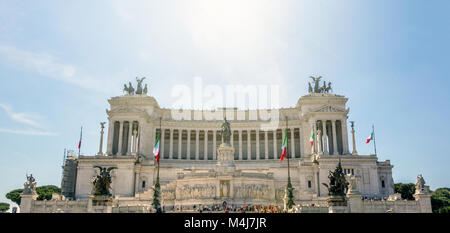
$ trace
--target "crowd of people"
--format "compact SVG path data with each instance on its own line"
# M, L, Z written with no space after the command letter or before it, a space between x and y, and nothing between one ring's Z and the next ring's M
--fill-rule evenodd
M373 197L365 196L361 196L361 200L369 200L376 201L383 200L387 200L387 197L375 197L371 196Z
M242 205L221 205L217 204L215 205L195 205L187 207L188 206L164 206L162 209L163 212L169 211L170 212L197 212L201 213L206 212L212 212L235 213L284 213L287 211L283 210L283 206L273 205L254 205L250 204Z

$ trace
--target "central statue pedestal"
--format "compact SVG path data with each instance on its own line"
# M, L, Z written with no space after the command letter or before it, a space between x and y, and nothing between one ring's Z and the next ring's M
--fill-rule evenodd
M112 196L96 195L90 195L89 197L88 208L88 212L93 213L112 213L112 207L114 198Z
M217 172L224 174L227 173L232 173L235 171L234 156L234 152L235 152L234 148L230 145L226 143L222 143L217 149L217 155L218 153L217 160Z
M329 208L329 213L348 213L349 211L347 204L347 201L345 196L329 196L327 199L328 204Z

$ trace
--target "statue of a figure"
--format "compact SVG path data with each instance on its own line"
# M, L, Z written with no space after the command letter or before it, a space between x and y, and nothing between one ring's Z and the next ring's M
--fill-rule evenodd
M332 82L328 82L328 87L326 88L327 92L328 93L332 92L331 83Z
M323 84L324 85L320 86L320 82L322 78L321 76L316 77L310 76L311 80L312 78L312 83L314 83L314 88L311 84L311 82L308 83L308 92L311 93L330 93L332 90L331 86L331 82L328 82L328 86L326 82L327 81L323 81Z
M125 93L126 91L128 95L133 95L134 93L134 88L132 86L131 82L129 82L129 86L127 88L126 84L124 84L124 88L123 90Z
M312 83L308 83L309 87L308 85L308 91L309 93L313 93L313 90L311 84Z
M111 196L110 192L109 191L112 180L111 181L111 176L110 174L111 170L116 169L116 167L112 167L106 168L107 167L94 166L94 168L99 168L99 173L93 181L93 186L94 188L93 193L94 195Z
M319 84L322 77L320 75L318 78L317 76L314 80L313 78L315 84L314 88L314 92L316 93L320 93L320 84Z
M143 92L142 83L145 78L146 77L144 77L140 79L136 77L137 85L136 92L134 93L138 94L142 94Z
M341 162L339 159L339 162L336 168L333 172L331 170L329 173L329 177L328 175L329 181L329 185L325 183L321 183L328 188L329 196L345 196L349 183L347 182L341 166Z
M226 116L224 119L223 125L222 123L221 130L222 142L228 145L230 145L230 141L231 133L230 123L226 120Z
M320 89L322 93L327 93L327 88L326 81L323 81L323 85Z
M36 187L37 183L35 182L35 178L34 178L31 173L30 176L26 175L27 179L27 181L28 182L24 183L24 187L23 194L36 194Z
M145 86L143 90L143 94L147 94L148 90L147 88L147 84L145 84Z
M419 174L417 177L417 181L415 187L416 193L420 193L427 192L428 190L428 186L425 186L425 181L422 175L423 174Z

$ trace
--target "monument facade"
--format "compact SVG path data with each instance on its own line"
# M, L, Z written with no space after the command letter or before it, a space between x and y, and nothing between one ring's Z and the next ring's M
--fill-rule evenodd
M106 110L108 122L106 154L101 151L95 155L72 157L68 158L64 170L62 192L71 201L88 208L94 189L92 185L93 178L100 175L98 167L110 167L110 192L117 212L121 212L126 208L144 212L150 210L157 170L153 149L157 135L160 134L160 164L161 204L167 211L174 208L189 209L196 205L222 205L224 201L230 205L258 204L265 205L282 205L288 176L286 161L280 162L282 139L287 130L291 180L294 193L294 201L298 206L311 204L327 206L329 191L323 183L329 183L328 175L330 171L334 171L339 161L342 170L348 177L352 195L385 200L394 193L394 184L392 176L392 166L389 160L379 161L375 154L363 155L349 151L348 116L347 98L341 95L332 94L331 83L319 83L321 77L313 78L313 85L309 84L309 94L300 97L296 105L290 108L254 110L222 109L215 110L213 119L200 110L183 111L183 117L176 116L178 110L162 108L154 97L147 95L147 86L142 88L143 79L137 79L138 85L135 91L131 83L124 85L124 95L109 99L110 108ZM263 116L275 111L278 119L282 119L274 126ZM103 124L101 134L103 138ZM286 129L285 118L288 124Z

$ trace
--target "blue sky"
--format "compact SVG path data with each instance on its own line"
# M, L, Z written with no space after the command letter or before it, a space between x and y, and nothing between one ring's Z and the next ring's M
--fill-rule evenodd
M298 98L307 92L308 76L319 75L334 83L334 92L349 97L350 119L356 122L357 149L360 154L372 153L372 145L364 145L364 140L370 133L372 123L376 126L379 160L390 159L394 166L393 173L395 182L414 182L417 174L422 173L432 189L450 185L448 135L450 125L447 121L449 115L450 31L450 3L446 1L299 1L83 1L0 1L0 3L0 201L6 201L5 194L12 189L21 188L25 180L25 172L33 173L39 185L51 184L60 185L61 170L64 148L76 149L81 124L84 129L82 154L94 154L98 151L99 122L106 121L107 98L122 94L123 83L145 76L149 85L149 94L155 97L161 106L170 108L174 101L170 91L174 84L192 86L194 76L202 77L205 83L222 85L242 83L246 85L277 84L282 88L281 107L295 106Z

